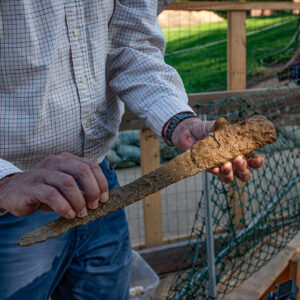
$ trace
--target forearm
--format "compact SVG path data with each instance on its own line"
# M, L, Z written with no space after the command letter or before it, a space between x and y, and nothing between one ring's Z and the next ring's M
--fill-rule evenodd
M300 47L299 47L296 52L293 58L294 60L295 61L299 61L300 59Z
M163 56L165 45L165 41L157 21L156 12L155 1L141 0L139 5L133 5L134 1L124 0L119 1L115 9L114 17L110 26L111 48L109 52L107 65L109 85L119 96L124 103L136 114L142 119L146 120L147 125L160 135L165 124L171 117L180 112L193 110L187 104L187 96L181 80L177 72L171 67L165 64Z

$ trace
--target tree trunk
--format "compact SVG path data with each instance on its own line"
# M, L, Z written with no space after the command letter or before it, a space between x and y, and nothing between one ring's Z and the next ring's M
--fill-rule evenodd
M158 15L169 5L174 1L172 0L158 0L158 6L157 13Z

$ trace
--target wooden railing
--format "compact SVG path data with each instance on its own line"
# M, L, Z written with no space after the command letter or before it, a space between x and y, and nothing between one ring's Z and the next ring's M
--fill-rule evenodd
M246 11L254 9L287 10L300 10L300 3L286 2L246 2L242 3L236 2L183 2L181 3L173 3L167 8L170 10L212 10L227 11L228 16L227 49L227 87L228 91L194 94L189 94L189 104L192 106L198 103L211 102L229 98L235 96L247 94L246 85ZM133 113L127 110L123 118L120 130L128 130L139 129L141 140L141 166L143 174L151 171L159 166L160 157L159 146L159 140L151 130L147 129L143 121L138 119ZM161 199L161 194L157 193L148 197L144 200L144 216L145 244L137 248L148 248L163 245L167 243L163 238ZM258 90L251 90L251 93L264 93L264 100L274 96L266 89L260 89ZM237 209L235 218L238 222L242 214L241 210ZM288 93L291 91L282 87L281 93ZM238 181L238 186L243 187L242 183ZM189 237L180 237L181 240Z

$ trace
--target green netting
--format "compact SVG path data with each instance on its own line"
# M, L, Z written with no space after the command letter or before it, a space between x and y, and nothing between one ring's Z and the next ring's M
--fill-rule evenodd
M247 118L254 114L263 114L273 121L278 131L278 141L274 144L268 146L261 150L265 157L265 164L263 168L255 171L253 179L243 186L239 186L235 183L228 185L223 184L212 174L210 178L213 224L215 235L215 258L218 299L222 298L264 265L286 245L294 236L298 232L300 223L300 154L299 150L300 136L300 88L284 91L280 89L273 89L268 92L272 97L265 97L266 93L252 93L248 95L214 103L201 104L197 106L199 114L206 114L208 119L214 119L218 117L224 117L232 122ZM204 204L204 194L201 195L189 244L189 250L175 279L169 290L168 299L208 299L208 278L205 235Z
M173 26L171 21L172 17L170 15L170 25L163 27L163 31L167 44L165 57L165 61L176 69L179 73L182 79L187 92L192 93L215 91L225 90L227 85L227 21L225 15L219 12L214 12L215 15L223 18L223 20L200 24L194 24L191 19L189 25L183 24L178 27ZM275 85L270 83L271 78L278 84L276 74L283 66L294 54L299 45L299 22L298 16L287 11L273 11L271 16L251 17L249 12L246 19L247 41L246 45L247 49L247 87L270 87Z

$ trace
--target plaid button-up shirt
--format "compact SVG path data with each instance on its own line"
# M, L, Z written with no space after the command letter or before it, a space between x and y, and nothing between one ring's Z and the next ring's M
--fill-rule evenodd
M144 120L160 136L164 123L176 113L192 110L187 106L187 98L180 78L175 70L164 63L163 54L165 42L156 17L156 0L150 0L14 0L0 0L0 169L0 178L18 171L28 169L49 154L55 154L65 151L92 159L101 159L114 143L124 108L123 103Z

